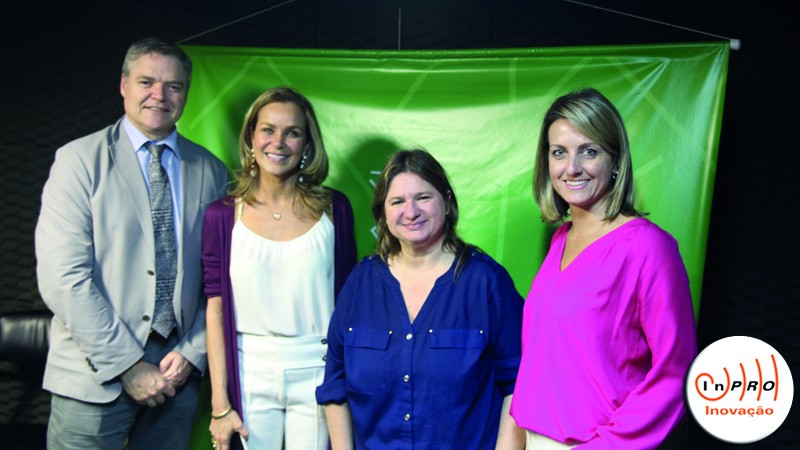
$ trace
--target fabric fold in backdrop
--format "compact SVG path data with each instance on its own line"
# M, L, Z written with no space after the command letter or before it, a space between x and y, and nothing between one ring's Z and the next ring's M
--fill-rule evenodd
M580 87L596 87L616 105L625 121L630 137L637 195L637 207L676 238L688 272L696 317L699 309L730 44L726 41L715 43L457 51L346 51L184 46L194 65L191 94L178 128L186 136L210 149L233 170L238 170L238 136L246 109L260 93L276 85L294 86L310 99L316 110L332 166L327 184L346 193L354 209L359 255L371 254L376 244L370 206L375 181L389 154L400 148L424 147L445 166L460 202L459 230L465 240L481 247L506 267L524 297L547 251L554 228L542 223L532 195L532 175L539 128L545 111L556 97ZM192 437L192 448L200 450L208 447L209 385L205 381Z
M183 134L210 149L233 170L239 169L237 139L247 107L263 91L278 84L295 87L310 99L316 110L332 167L326 184L347 193L354 208L359 255L371 254L376 244L370 206L375 181L389 154L399 148L423 147L432 153L447 170L460 202L459 231L468 242L478 245L508 268L521 294L525 295L547 251L553 228L542 223L531 190L535 151L543 116L553 99L573 89L590 86L602 91L621 111L630 136L637 195L637 207L676 238L689 275L696 317L699 307L729 52L728 41L705 43L453 51L356 51L184 46L194 63L191 96L178 127Z

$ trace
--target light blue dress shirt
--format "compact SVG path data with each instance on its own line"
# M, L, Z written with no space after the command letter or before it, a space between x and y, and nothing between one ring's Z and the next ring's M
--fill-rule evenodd
M154 143L161 144L166 144L169 150L165 150L162 155L161 162L166 171L169 178L173 205L173 215L175 224L176 250L180 246L179 233L181 225L183 205L182 187L180 165L181 156L177 138L177 131L173 130L166 138ZM136 149L136 153L144 178L145 183L149 192L150 186L148 169L151 156L145 145L151 140L133 125L125 116L122 121L123 126L132 144L132 148Z

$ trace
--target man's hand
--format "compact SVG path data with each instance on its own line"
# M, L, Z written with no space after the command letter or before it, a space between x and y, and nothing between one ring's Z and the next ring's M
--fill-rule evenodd
M174 387L178 387L184 384L193 370L193 365L186 360L181 354L176 351L171 351L161 360L159 367L161 373L168 382Z
M152 364L143 361L139 361L121 375L121 380L125 391L139 404L154 407L165 402L167 397L171 397L175 395L175 388L162 374L158 367Z

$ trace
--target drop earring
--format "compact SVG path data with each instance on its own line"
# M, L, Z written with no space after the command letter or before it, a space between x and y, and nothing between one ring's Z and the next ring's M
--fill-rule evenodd
M254 154L254 150L251 148L249 151L251 159L249 174L251 178L256 178L257 172L256 167L256 163Z
M299 184L304 182L304 176L302 172L305 167L306 162L308 158L308 154L304 153L299 166L299 171L300 175L299 175L298 180Z

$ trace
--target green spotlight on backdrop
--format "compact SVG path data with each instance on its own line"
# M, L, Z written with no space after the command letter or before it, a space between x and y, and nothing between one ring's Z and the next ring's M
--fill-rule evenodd
M389 153L401 148L421 147L430 151L448 171L460 204L459 231L465 239L483 248L508 269L524 297L546 253L553 228L542 223L531 193L533 163L540 124L545 110L556 97L575 89L591 85L606 95L620 110L630 133L637 194L637 207L677 239L689 276L696 317L699 307L729 51L728 41L718 43L452 51L370 51L304 50L184 46L195 64L190 99L178 127L183 134L209 148L233 170L238 170L237 138L247 106L263 91L277 85L293 86L309 97L316 110L332 165L327 185L344 191L353 203L359 252L362 256L374 251L375 241L369 204L375 180ZM197 449L208 447L208 402L204 397L198 414Z

